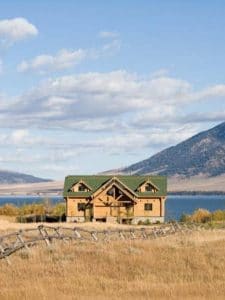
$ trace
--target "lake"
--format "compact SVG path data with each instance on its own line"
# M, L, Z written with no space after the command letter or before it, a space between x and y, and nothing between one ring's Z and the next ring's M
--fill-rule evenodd
M178 220L183 213L187 214L191 214L195 210L199 208L203 208L208 210L213 211L218 209L225 210L225 195L168 195L166 202L166 220L174 219ZM63 201L63 198L60 196L53 196L49 197L39 196L0 196L0 206L6 203L11 203L17 206L22 206L23 204L27 204L31 203L40 202L45 198L51 199L52 203L55 203Z

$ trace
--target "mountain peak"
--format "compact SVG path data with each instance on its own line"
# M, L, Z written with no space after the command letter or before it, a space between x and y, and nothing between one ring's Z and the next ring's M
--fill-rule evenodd
M144 160L122 169L114 170L115 173L128 174L156 174L170 176L174 176L189 177L198 175L211 176L216 176L225 173L225 122L224 122L208 130L202 132L174 146L168 148ZM109 172L113 174L113 171Z

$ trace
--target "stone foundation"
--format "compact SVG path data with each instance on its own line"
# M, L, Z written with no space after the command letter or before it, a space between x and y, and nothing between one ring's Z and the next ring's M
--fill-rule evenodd
M85 222L85 218L84 217L80 217L79 215L79 217L75 217L67 216L66 219L67 222L73 222L80 223Z
M153 224L158 222L163 223L164 221L164 217L133 217L131 221L131 224L138 224L140 222L148 222L148 221ZM72 217L67 216L66 221L69 222L75 222L80 223L85 222L85 218L80 216L78 217ZM108 217L107 219L106 217L106 222L109 223L117 223L117 217ZM92 222L94 222L97 220L93 218ZM121 222L122 224L122 220L121 218ZM126 220L125 218L124 220Z
M159 223L157 222L163 223L164 221L164 217L134 217L131 222L131 224L138 224L140 222L146 222L150 221L149 222L154 224L155 223Z

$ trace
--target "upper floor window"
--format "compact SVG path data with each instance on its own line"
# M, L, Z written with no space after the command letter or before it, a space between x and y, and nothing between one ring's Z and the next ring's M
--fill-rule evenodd
M87 190L87 187L85 185L81 184L79 184L78 187L78 191L83 192Z
M155 193L159 190L158 187L148 180L148 181L143 182L137 189L137 191L142 193L147 192Z
M148 192L153 192L154 190L153 186L149 184L146 184L145 187L145 191Z
M91 191L91 189L86 183L81 180L82 181L80 181L76 183L71 187L70 191L75 192L87 192Z
M149 211L153 210L152 209L152 203L145 203L144 206L144 210Z

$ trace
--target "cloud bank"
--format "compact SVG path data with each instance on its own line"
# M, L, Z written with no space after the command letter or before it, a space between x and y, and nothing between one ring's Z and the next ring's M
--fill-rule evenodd
M24 18L16 18L12 19L8 19L0 20L0 41L2 44L6 44L6 45L15 43L15 42L23 40L30 37L38 35L38 29L31 23L26 19Z
M206 114L197 112L188 113L188 108L197 104L201 101L206 103L217 99L224 103L225 91L225 85L216 85L200 90L194 90L193 86L187 81L171 77L147 78L144 79L136 75L122 70L112 72L104 73L89 73L67 76L63 76L56 79L50 79L24 94L15 98L9 106L7 101L3 102L0 119L1 126L31 126L53 128L74 129L88 131L97 131L142 128L149 128L158 124L160 126L171 124L185 124L193 122L211 121L217 119L218 121L225 117L223 111L218 112L209 110ZM11 124L11 119L16 120L15 124Z

